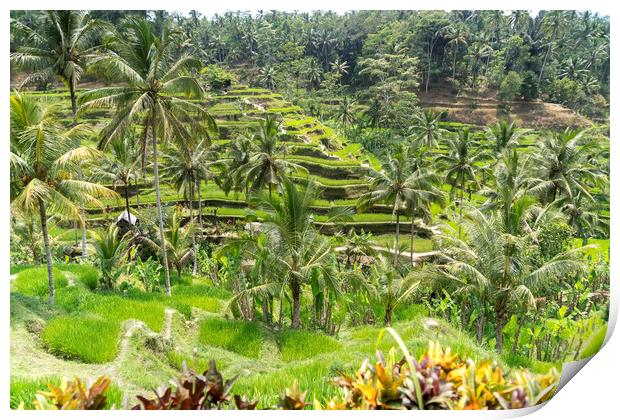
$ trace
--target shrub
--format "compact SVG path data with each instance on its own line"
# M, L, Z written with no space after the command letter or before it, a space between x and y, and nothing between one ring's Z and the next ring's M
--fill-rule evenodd
M589 357L595 355L599 351L603 344L604 340L606 336L607 328L607 324L604 324L592 333L584 345L580 352L579 357L580 359Z
M16 279L16 283L17 291L23 294L33 296L44 296L48 294L49 290L47 268L46 266L38 266L31 268L25 269L19 272ZM54 267L53 272L55 288L60 289L67 286L67 278L58 268Z
M538 89L538 79L536 74L528 69L523 75L523 79L520 92L524 99L529 101L538 98L539 94Z
M516 99L521 91L522 82L523 82L522 78L518 73L514 71L510 71L503 79L501 83L500 88L499 95L502 100L508 100L508 101Z
M26 409L60 409L64 410L73 409L107 409L120 407L122 396L121 389L111 384L107 378L99 378L93 385L85 385L79 378L66 382L54 376L34 379L11 378L10 392L11 396L10 406L13 410L17 408ZM49 391L40 391L47 387Z
M250 358L258 358L260 353L262 334L259 324L247 321L214 319L205 319L201 324L198 339L200 344L210 345L228 350Z
M116 356L120 332L120 324L114 320L108 320L101 317L68 315L57 317L51 320L42 331L41 339L53 354L73 359L77 358L87 363L102 363L112 361Z
M332 352L341 348L341 344L333 338L323 334L300 330L283 330L278 337L278 342L281 354L282 360L286 361L301 360L310 358L318 354Z
M223 69L220 66L213 64L204 67L201 71L202 75L213 90L221 90L229 88L235 80L235 78L233 74Z

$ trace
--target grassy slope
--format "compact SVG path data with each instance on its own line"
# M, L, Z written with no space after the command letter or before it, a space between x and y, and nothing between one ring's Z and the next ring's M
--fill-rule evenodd
M341 371L353 372L366 357L373 357L382 327L366 326L343 329L336 338L313 332L271 329L261 324L227 320L224 302L230 295L206 283L189 286L174 286L172 301L160 294L142 293L125 296L88 291L79 281L73 286L67 286L58 290L58 303L53 309L46 304L44 297L29 296L16 292L11 294L11 375L16 400L23 393L17 389L30 389L25 384L47 378L82 376L93 378L106 373L130 397L166 383L170 377L179 371L184 360L191 368L194 364L193 349L198 349L197 368L204 371L210 358L215 358L226 378L241 372L235 391L261 400L263 406L274 404L281 393L296 380L313 397L321 399L334 395L336 389L327 381ZM425 308L397 313L394 326L417 357L426 349L429 340L435 340L474 359L498 358L493 352L474 343L470 337L440 321L440 328L428 329L424 328ZM99 331L106 322L118 322L121 326L111 343L100 341L94 347L92 341L78 350L86 353L66 354L63 349L50 350L51 344L42 339L49 326L68 317L75 317L74 323L81 323L86 318L95 320L105 312L106 319L91 327ZM191 317L178 311L173 313L169 327L165 326L163 309L182 304L192 306ZM98 363L84 363L91 354L106 354L111 348L114 356ZM378 345L383 352L395 345L387 334ZM66 334L68 343L78 342L84 338ZM144 305L145 309L127 313L124 308ZM152 327L145 329L136 326L136 317ZM211 305L214 299L221 302L216 312ZM167 328L171 339L163 340ZM75 272L81 270L65 266ZM127 331L133 332L128 338Z

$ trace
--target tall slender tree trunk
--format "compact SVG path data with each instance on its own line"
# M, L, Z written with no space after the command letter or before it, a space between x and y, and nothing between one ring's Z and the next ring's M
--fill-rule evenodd
M76 124L77 122L77 113L76 94L75 90L76 88L74 79L70 79L69 82L70 97L71 101L72 113L73 123Z
M192 236L191 234L192 242L193 262L192 275L196 276L197 272L197 254L195 233L194 224L194 188L195 182L192 180L190 180L190 204L189 202L190 210L190 227L192 230Z
M456 60L457 54L457 49L455 46L453 56L453 77L452 75L453 81L455 78Z
M537 84L539 88L543 76L544 68L546 64L551 48L551 42L550 42L544 57L540 72L539 73L538 81Z
M462 233L463 213L463 207L464 187L464 183L463 185L462 183L460 192L459 213L459 222L458 237L460 241Z
M525 322L526 316L527 315L523 314L520 319L518 325L518 327L516 331L514 340L512 348L512 354L517 354L520 335L521 330Z
M482 343L484 332L484 327L486 322L486 318L484 312L485 311L481 311L479 315L476 323L477 343L480 344Z
M414 254L413 256L414 250L414 216L415 210L412 206L411 217L411 222L410 243L410 257L411 265L413 268L414 264Z
M197 186L198 204L198 216L200 231L200 239L203 240L204 230L202 212L202 208L201 187L201 180L197 180L196 182Z
M396 234L395 239L394 260L394 267L398 266L397 265L399 253L399 249L400 227L400 214L398 210L397 209L396 216Z
M384 325L389 327L392 323L392 318L393 308L391 300L389 300L386 306L384 320Z
M44 201L40 197L38 200L40 217L41 221L41 228L43 236L46 257L48 277L49 293L49 302L52 306L54 303L55 290L53 274L52 259L49 238L47 224L47 220L46 209Z
M81 238L82 254L82 258L86 258L88 256L87 243L87 234L86 223L85 210L84 206L83 201L80 201L80 212L82 220L81 227Z
M161 198L159 180L159 173L157 151L157 145L155 121L151 120L152 128L153 163L154 167L154 180L156 196L156 203L161 245L162 257L165 275L165 286L167 295L171 297L170 278L165 237L161 204Z
M130 224L131 225L130 215L130 211L129 194L128 189L129 185L128 184L129 180L126 184L125 182L125 201L127 216L129 220L128 221Z
M291 327L294 329L298 329L301 325L300 318L301 294L301 286L297 279L293 279L291 283L291 289L293 302L292 315Z

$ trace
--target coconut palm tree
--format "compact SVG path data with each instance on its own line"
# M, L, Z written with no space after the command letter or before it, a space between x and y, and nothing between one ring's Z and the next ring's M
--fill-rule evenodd
M125 209L128 215L131 214L129 198L129 189L131 181L137 182L138 176L138 157L132 143L132 139L128 137L118 138L111 144L111 155L107 155L102 165L95 170L97 176L112 181L114 187L122 185L124 189L125 203Z
M533 181L532 189L541 195L542 200L547 203L554 201L559 196L572 196L578 193L592 200L589 190L604 179L604 175L589 158L594 148L594 142L583 139L584 131L567 129L563 132L544 138L538 145L532 161L532 172L537 175Z
M513 120L513 122L509 122L505 120L502 120L489 127L486 131L486 137L487 141L491 142L493 150L496 154L501 154L506 149L510 149L518 146L520 137L527 132L518 128Z
M421 282L417 277L410 275L403 275L389 263L385 257L379 256L377 262L374 266L373 276L374 278L373 287L369 288L382 303L385 307L384 320L384 325L389 327L392 323L393 311L406 302L409 297L419 289Z
M467 128L459 132L458 138L451 137L446 139L448 152L437 157L437 163L446 170L446 182L451 185L450 195L453 196L456 189L460 189L459 208L459 238L461 238L461 232L464 192L466 189L470 191L474 188L479 188L477 177L477 172L482 169L478 164L487 157L484 151L479 148L478 142L473 139L470 135L469 129Z
M393 207L393 213L396 217L396 233L394 249L398 249L400 242L400 217L408 208L414 215L416 210L435 200L441 200L442 193L434 186L438 180L436 175L430 171L424 170L411 171L407 155L402 150L398 150L394 155L389 157L387 161L381 166L381 171L371 170L369 177L370 191L358 198L358 208L363 209L377 203L384 203ZM396 266L398 259L398 252L394 252L394 265Z
M345 96L340 103L336 116L338 122L343 128L346 133L347 126L351 126L355 124L356 120L356 114L352 107L356 104L356 101L349 98L350 97Z
M56 123L51 108L42 106L35 98L16 93L10 99L11 141L11 210L26 217L33 217L38 214L40 220L46 257L49 288L49 302L53 305L55 293L50 242L47 224L49 215L68 220L79 220L82 225L84 221L78 203L95 206L103 206L98 198L112 198L117 196L115 192L97 184L77 179L82 165L86 162L101 158L102 154L95 149L88 147L73 147L76 137L84 127L76 126L66 132Z
M445 116L445 112L441 112L430 109L424 109L415 115L412 126L408 129L413 132L412 141L418 146L425 146L429 151L436 147L439 141L447 132L447 131L439 127L439 123Z
M187 54L175 59L173 52L177 33L173 32L165 24L159 37L155 35L153 24L145 19L130 17L125 20L122 32L115 37L111 44L112 51L98 58L98 65L102 65L123 84L119 86L99 88L83 94L80 98L82 108L115 107L115 113L110 122L100 132L99 149L104 149L111 140L128 132L137 124L141 127L140 138L143 166L149 137L151 141L153 157L153 167L160 238L160 243L165 243L164 227L161 204L158 152L158 136L163 141L174 140L183 143L191 142L191 134L189 126L205 122L211 129L215 125L214 121L201 105L187 99L202 97L203 91L197 79L190 72L199 68L201 63ZM165 274L166 292L170 296L170 278L166 247L161 247L161 255Z
M95 252L95 256L99 261L99 267L101 271L101 282L104 287L111 290L115 287L116 281L122 272L122 268L120 264L126 261L129 255L131 236L130 232L126 232L124 236L120 236L118 228L115 224L111 224L107 230L103 232L92 231L93 238L92 245Z
M78 83L95 48L91 46L92 36L105 27L103 23L90 18L86 12L77 10L62 10L60 11L46 11L46 19L38 29L31 28L15 20L11 20L11 29L22 33L28 40L27 45L21 46L16 52L12 53L10 59L12 64L21 69L34 72L23 81L22 85L51 80L58 78L68 87L70 93L72 112L75 121L77 113L76 92Z
M170 151L166 156L167 163L164 173L171 180L178 191L183 193L184 197L189 199L190 221L190 225L194 225L195 192L200 181L208 179L209 173L209 167L212 162L210 154L210 141L205 139L196 144L192 143L179 144ZM193 271L194 276L197 272L197 255L195 233L192 229Z
M468 43L467 39L468 35L466 28L460 25L456 25L448 28L448 34L449 40L446 45L451 47L453 51L453 73L452 78L455 79L456 65L456 60L458 51L461 46L467 47Z
M260 124L259 128L253 137L254 141L254 149L252 155L247 163L238 168L238 171L245 180L246 190L246 194L250 191L256 192L261 190L267 185L271 198L273 186L280 187L288 173L293 171L304 172L308 172L301 166L291 162L277 155L284 152L284 148L279 144L278 140L279 122L272 116L267 116Z
M292 316L291 325L295 330L301 326L300 311L303 286L313 281L319 281L323 285L334 291L338 291L338 280L334 270L335 264L335 257L330 241L323 237L314 226L314 218L311 212L310 207L317 195L316 184L311 179L305 189L297 189L290 180L286 179L282 181L282 197L256 197L251 204L267 212L264 222L265 226L265 233L270 237L272 246L284 268L284 275L281 280L290 289L292 300ZM328 221L336 221L339 216Z
M451 285L458 294L471 297L481 301L494 314L496 349L500 354L503 350L503 331L512 311L525 306L536 308L535 293L565 276L584 270L584 263L578 257L584 248L573 249L541 264L531 257L530 249L533 245L529 235L515 235L505 229L502 215L497 212L484 214L478 210L472 210L467 216L464 223L467 241L463 241L447 236L443 238L441 251L445 257L444 262L414 274L412 277L440 285Z

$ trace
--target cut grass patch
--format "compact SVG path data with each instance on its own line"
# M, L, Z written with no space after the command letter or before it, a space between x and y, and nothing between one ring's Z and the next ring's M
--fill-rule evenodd
M235 320L226 320L213 318L207 319L201 322L198 340L200 344L213 346L222 348L229 351L234 352L246 357L253 358L259 358L263 334L258 323Z
M283 330L278 337L278 344L280 349L282 360L286 362L307 359L319 354L332 352L338 350L342 347L338 341L331 337L324 334L301 330Z

